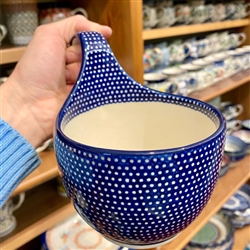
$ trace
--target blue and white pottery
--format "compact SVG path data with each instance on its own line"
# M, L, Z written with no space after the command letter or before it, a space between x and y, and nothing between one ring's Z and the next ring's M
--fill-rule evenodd
M244 184L233 196L231 196L229 200L223 205L222 209L223 213L226 213L230 218L232 222L235 226L237 228L241 228L247 225L250 225L250 187L248 184Z
M163 93L150 89L136 82L126 74L115 58L107 42L98 32L80 32L73 40L73 44L80 43L83 52L81 69L76 83L59 113L56 121L54 146L60 174L67 194L80 216L93 228L107 239L116 244L130 248L144 249L158 246L172 240L199 215L209 200L217 181L224 148L226 126L224 117L217 109L210 105L191 98Z
M235 136L231 135L227 135L226 137L225 148L225 152L229 157L231 162L236 162L242 159L246 156L247 150L247 144L239 138Z
M97 232L86 223L82 219L77 213L73 214L47 231L40 236L41 246L41 250L78 250L82 249L89 250L93 249L94 250L133 250L131 249L124 249L124 248L114 244L102 237L102 235Z
M163 82L167 80L167 76L163 74L159 73L147 73L143 75L143 78L145 82L150 84L159 83Z
M250 119L246 120L243 120L242 122L242 126L245 130L246 129L250 130Z
M244 211L249 208L250 208L250 187L248 184L244 184L240 189L236 191L236 193L232 196L230 198L223 206L222 209L230 212L233 211Z
M234 242L234 226L228 216L220 212L216 214L215 214L209 221L194 237L188 244L185 248L185 250L196 250L201 249L212 250L216 249L225 250L231 250Z
M242 129L235 131L231 134L234 136L235 136L239 138L247 144L247 153L250 153L250 131Z

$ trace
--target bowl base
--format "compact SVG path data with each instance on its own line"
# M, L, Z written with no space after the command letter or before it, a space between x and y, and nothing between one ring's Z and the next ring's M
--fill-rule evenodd
M111 238L106 237L103 235L104 238L109 241L112 242L112 243L123 247L135 249L146 249L155 248L168 243L175 239L180 233L177 234L159 243L149 244L142 245L130 244L121 243L121 242L110 239Z

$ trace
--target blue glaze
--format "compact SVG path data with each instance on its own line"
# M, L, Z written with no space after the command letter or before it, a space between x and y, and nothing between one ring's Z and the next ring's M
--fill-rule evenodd
M80 41L83 53L83 60L77 82L57 117L55 135L55 150L61 176L67 194L73 203L75 208L85 221L105 237L119 245L135 248L140 247L149 247L153 244L162 243L175 236L190 224L200 213L208 201L217 181L224 147L226 125L222 114L213 106L191 98L163 93L147 88L136 82L126 74L115 58L106 40L99 34L95 32L84 32L76 34ZM202 113L210 118L215 124L217 128L214 134L199 142L184 147L162 150L151 150L139 151L117 150L93 147L76 142L67 137L62 131L69 121L78 115L104 105L125 102L161 102L184 106ZM78 41L77 37L72 41Z

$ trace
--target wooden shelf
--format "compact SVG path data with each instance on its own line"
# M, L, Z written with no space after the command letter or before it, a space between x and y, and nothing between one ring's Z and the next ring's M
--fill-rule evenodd
M233 246L233 250L244 250L244 249L248 242L250 242L250 225L249 225L245 227L240 229L237 229L235 233L235 237L234 239L235 241Z
M31 190L26 193L26 197L24 202L20 208L14 212L17 222L17 226L11 233L4 237L0 237L0 249L16 249L30 241L58 223L67 217L75 212L72 204L70 203L68 198L60 196L56 190L56 184L54 181L50 181L45 184L39 186Z
M51 150L47 150L40 153L39 155L42 161L40 166L35 170L21 182L19 186L15 189L11 196L14 196L21 192L23 192L35 187L57 176L58 176L58 171L57 164L54 151L52 148Z
M180 250L184 248L188 243L195 235L209 220L216 212L218 212L225 202L250 178L249 164L250 160L250 154L241 160L235 168L230 169L226 175L219 179L217 183L214 191L209 202L202 212L191 225L189 225L183 232L182 231L178 237L171 242L161 247L157 248L157 250ZM239 248L237 249L243 249Z
M22 55L24 51L27 48L24 46L20 47L10 46L6 46L2 45L0 49L0 65L11 63L14 63L18 61Z
M189 95L190 97L204 101L207 101L212 99L223 94L236 88L246 83L250 82L250 68L246 70L242 71L228 78L226 78L210 86L199 91L194 92Z
M242 20L227 21L211 23L198 24L190 25L177 26L162 28L156 29L144 30L142 36L144 41L162 38L167 38L177 36L178 36L201 33L205 32L221 30L234 28L248 26L250 23L250 19L240 19Z

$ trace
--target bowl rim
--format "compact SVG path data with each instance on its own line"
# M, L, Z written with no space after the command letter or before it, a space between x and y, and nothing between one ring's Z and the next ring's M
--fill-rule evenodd
M236 136L231 134L227 134L226 136L225 145L226 147L226 145L227 143L232 144L232 141L236 141L237 145L239 145L240 149L236 151L227 151L226 148L224 149L226 153L234 154L239 152L243 152L244 153L247 149L247 143L245 142L240 138Z
M216 116L218 120L219 125L211 135L197 142L182 146L178 147L162 149L133 150L105 148L92 146L75 141L70 138L63 132L59 123L60 117L64 115L62 113L65 108L70 100L71 95L68 96L61 108L56 118L55 124L54 135L56 135L61 139L59 140L68 141L72 145L74 145L79 148L93 152L122 155L143 155L164 154L169 154L177 152L195 148L203 144L207 144L209 141L213 140L224 132L225 135L226 127L226 121L222 113L216 108L210 104L190 97L184 96L174 95L166 93L151 89L141 84L136 81L125 72L122 67L121 66L121 70L123 70L131 81L140 86L149 90L150 92L155 93L160 97L164 97L168 96L174 100L184 101L184 103L190 103L194 102L200 106L200 107L204 106L212 111ZM72 88L71 93L76 89L80 80L81 76L86 64L86 57L81 57L83 58L78 76L76 82ZM79 37L83 32L79 32L72 38L71 43L76 37L80 43L82 51L84 51L84 43ZM112 55L119 65L120 65L114 55ZM182 106L186 108L190 107ZM151 102L156 102L155 100ZM195 110L199 112L199 110Z

